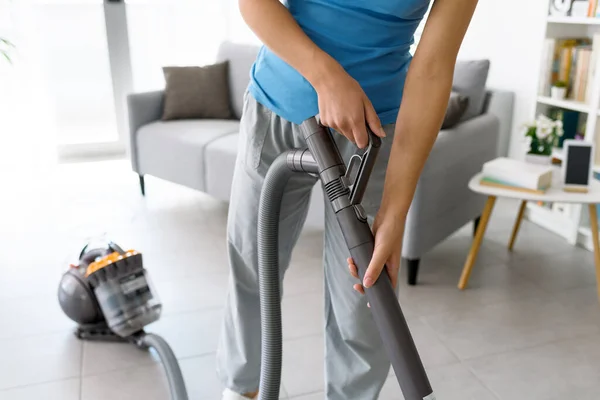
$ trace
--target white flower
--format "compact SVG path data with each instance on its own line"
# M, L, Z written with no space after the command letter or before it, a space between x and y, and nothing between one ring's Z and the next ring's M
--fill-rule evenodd
M546 123L543 123L538 126L536 130L536 136L540 139L545 139L549 137L552 133L554 129L553 126Z
M556 133L558 137L562 137L564 135L564 131L562 127L562 126L556 128Z
M553 122L553 120L542 114L539 114L537 122L540 124L552 124Z
M555 123L556 127L560 129L561 131L563 127L563 122L560 120L559 120L555 121Z

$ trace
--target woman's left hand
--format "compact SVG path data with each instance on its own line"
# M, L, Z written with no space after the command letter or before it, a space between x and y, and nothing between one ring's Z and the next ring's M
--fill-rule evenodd
M375 239L374 250L373 256L364 277L362 284L358 283L353 286L355 290L364 295L364 287L368 288L372 286L378 278L385 267L394 288L396 287L400 264L402 242L403 238L405 222L405 216L394 215L397 213L380 210L375 219L373 226L373 231ZM352 257L347 259L350 272L355 278L359 279L358 270L352 259Z

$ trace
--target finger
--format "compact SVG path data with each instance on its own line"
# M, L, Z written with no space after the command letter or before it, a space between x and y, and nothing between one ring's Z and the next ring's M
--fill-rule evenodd
M358 121L353 124L352 130L357 146L362 149L368 145L368 136L364 120L362 121Z
M353 143L355 143L356 138L353 133L352 126L347 122L342 123L336 124L336 128L333 128L340 133Z
M349 270L351 275L355 278L359 280L360 280L356 266L349 264Z
M354 286L353 284L353 289L360 293L364 295L364 288L359 284L355 284Z
M377 136L385 138L386 134L382 126L379 118L372 104L369 99L365 97L364 108L365 106L365 119L370 128Z
M396 288L399 274L400 264L400 257L399 253L394 253L394 254L390 259L386 265L386 268L391 281L393 287Z
M363 280L363 284L366 288L370 288L375 282L381 273L389 256L390 252L385 248L381 245L378 246L376 245L371 261L368 267Z
M392 287L396 288L399 272L399 268L394 263L390 261L390 262L386 263L386 270L391 282L392 286Z

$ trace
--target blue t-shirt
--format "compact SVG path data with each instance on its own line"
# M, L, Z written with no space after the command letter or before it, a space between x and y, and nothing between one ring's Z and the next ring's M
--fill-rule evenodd
M401 101L404 84L411 57L409 50L414 41L414 33L429 6L429 0L288 0L286 5L292 15L303 30L319 47L339 62L352 77L357 80L374 106L383 124L395 122ZM286 120L298 124L318 113L318 101L316 93L311 84L294 69L263 45L251 70L249 90L256 100Z

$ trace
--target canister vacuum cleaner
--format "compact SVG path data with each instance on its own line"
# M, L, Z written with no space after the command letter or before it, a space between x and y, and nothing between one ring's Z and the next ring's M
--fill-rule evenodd
M259 208L258 232L259 283L262 338L259 400L279 400L282 359L281 293L278 258L278 233L281 202L286 184L292 173L308 173L319 177L331 206L335 212L348 248L362 280L373 254L374 238L361 202L382 141L370 131L369 146L365 151L352 157L347 168L340 155L330 131L312 117L300 125L309 148L289 151L279 156L270 167L263 185ZM158 319L162 308L142 263L142 254L133 250L125 251L110 241L105 246L94 248L87 246L81 252L78 265L74 265L63 275L58 292L59 302L66 315L79 324L76 333L80 339L130 342L143 349L154 348L160 356L169 381L172 400L188 400L185 384L175 356L166 342L159 336L145 332L143 328ZM435 400L431 386L390 280L386 273L382 273L374 285L365 292L375 322L404 396L405 400Z
M134 250L125 251L115 243L109 242L100 247L85 246L80 254L78 263L73 265L62 277L58 291L58 298L61 308L69 318L78 323L75 333L78 338L85 340L130 342L141 349L153 348L160 357L170 385L171 399L176 400L188 400L184 380L175 355L165 340L159 336L144 331L145 326L159 319L162 307L142 262L142 254Z

